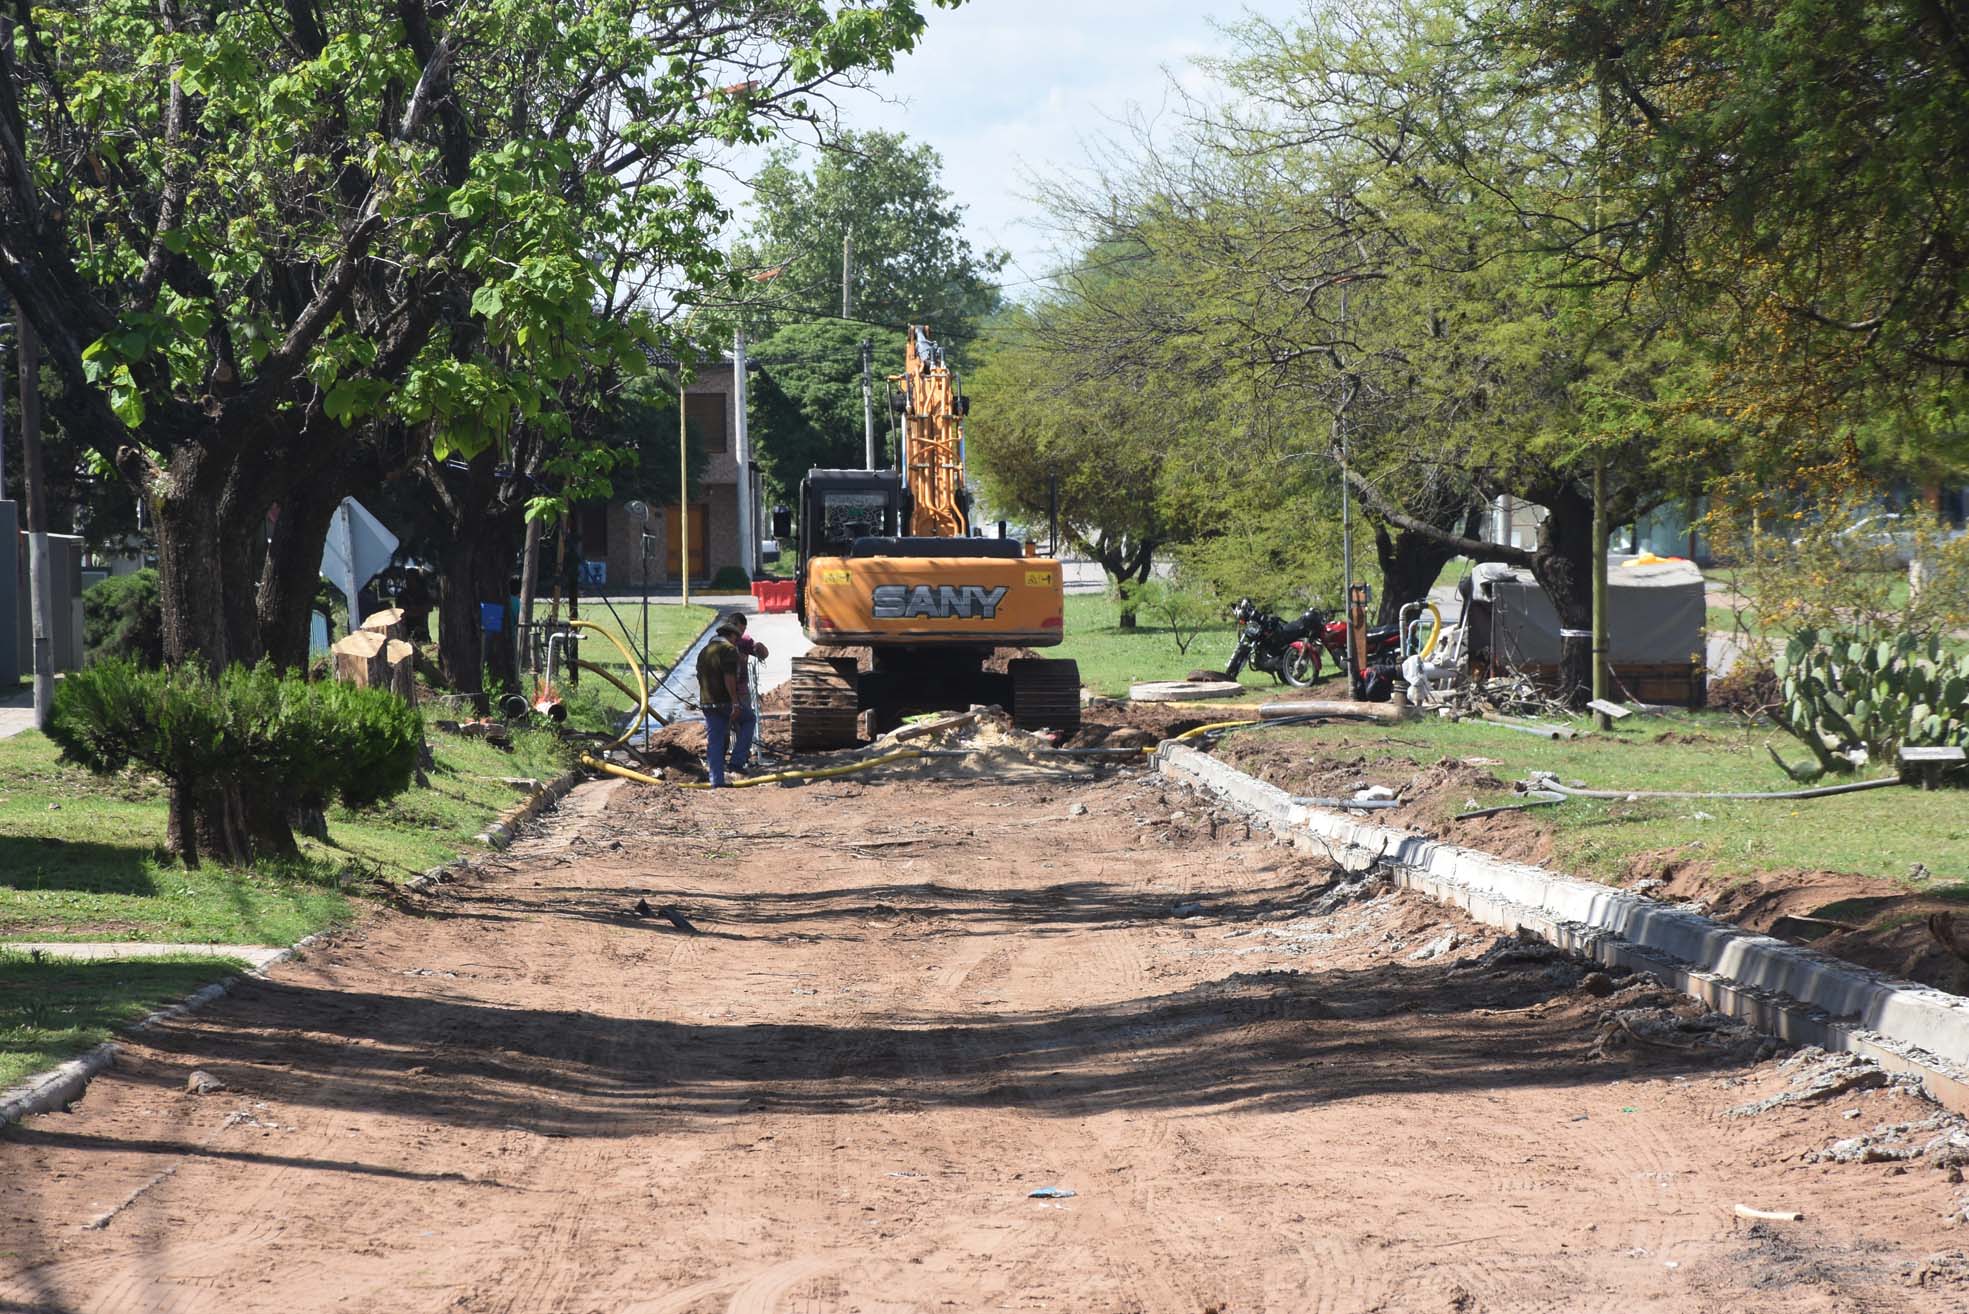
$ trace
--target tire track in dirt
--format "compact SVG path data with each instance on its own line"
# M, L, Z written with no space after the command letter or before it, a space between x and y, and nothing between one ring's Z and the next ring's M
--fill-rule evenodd
M1530 969L1481 978L1407 956L1456 917L1405 895L1274 921L1325 878L1307 859L1169 824L1158 785L1121 780L1038 803L1030 787L922 785L691 794L584 788L547 833L402 914L381 914L316 957L134 1049L134 1068L102 1078L77 1112L0 1138L0 1217L33 1224L0 1265L0 1293L71 1309L540 1311L785 1314L1048 1308L1156 1314L1484 1310L1957 1310L1966 1288L1909 1286L1896 1265L1948 1247L1941 1173L1892 1178L1876 1165L1798 1169L1798 1155L1845 1127L1830 1109L1749 1126L1716 1115L1767 1073L1649 1052L1589 1063L1595 1001ZM287 1132L227 1128L250 1153L219 1161L144 1146L198 1143L235 1106L168 1093L190 1065L216 1063ZM1814 1220L1753 1259L1727 1208L1734 1197L1802 1206ZM104 1236L62 1230L105 1195L118 1199L176 1156L186 1165ZM701 936L625 915L643 890L691 911ZM1867 1117L1904 1108L1906 1095L1877 1091ZM1050 1183L1080 1192L1063 1201L1026 1198Z

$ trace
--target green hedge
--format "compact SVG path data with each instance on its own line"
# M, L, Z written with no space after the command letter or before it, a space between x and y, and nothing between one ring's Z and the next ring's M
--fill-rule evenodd
M127 575L108 578L90 587L83 595L85 652L88 663L123 659L148 670L163 665L163 633L158 578L155 569L145 568Z
M283 817L297 809L319 809L335 798L351 807L367 807L401 792L413 783L422 728L418 712L392 693L277 674L269 665L230 668L215 680L193 664L147 670L128 660L109 659L70 674L59 684L49 733L67 758L101 774L136 768L191 790L232 790L253 803L256 814ZM180 853L195 862L191 836L180 836Z

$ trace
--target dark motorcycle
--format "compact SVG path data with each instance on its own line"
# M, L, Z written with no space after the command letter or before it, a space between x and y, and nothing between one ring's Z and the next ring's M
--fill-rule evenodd
M1287 622L1277 615L1263 610L1251 598L1242 598L1231 611L1239 626L1237 647L1225 671L1233 681L1247 664L1295 687L1306 687L1316 680L1320 664L1320 647L1326 627L1324 615L1318 609L1308 609L1295 621Z
M1309 608L1292 624L1258 609L1249 598L1240 600L1232 612L1240 623L1240 643L1228 669L1233 678L1247 661L1254 669L1269 671L1295 687L1308 687L1324 680L1329 657L1334 673L1345 673L1349 667L1348 623L1344 618L1330 619L1318 608ZM1392 670L1399 664L1400 639L1397 625L1371 626L1365 631L1366 663L1362 676L1372 681L1376 671Z

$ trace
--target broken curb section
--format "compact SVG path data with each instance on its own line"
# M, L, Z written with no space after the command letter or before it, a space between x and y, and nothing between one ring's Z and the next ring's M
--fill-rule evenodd
M475 837L475 842L495 850L503 850L511 844L520 829L543 811L556 805L586 774L582 768L574 768L535 791L524 801L500 815L498 819Z
M1159 774L1220 798L1294 847L1322 853L1347 870L1384 869L1396 883L1458 907L1480 921L1510 932L1524 931L1602 964L1640 972L1787 1042L1864 1055L1890 1070L1917 1075L1931 1097L1954 1112L1969 1115L1969 1000L1880 973L1632 893L1316 808L1199 750L1170 741L1158 746L1154 761Z

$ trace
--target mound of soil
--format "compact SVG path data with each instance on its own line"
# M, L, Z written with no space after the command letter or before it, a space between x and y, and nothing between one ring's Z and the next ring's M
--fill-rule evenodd
M1639 853L1626 861L1615 880L1620 887L1668 902L1694 905L1710 917L1798 944L1806 944L1849 962L1955 993L1969 994L1969 905L1950 891L1922 892L1885 879L1836 872L1792 869L1763 872L1753 877L1720 873L1712 862L1692 858L1686 848ZM1554 855L1550 822L1542 809L1456 821L1469 799L1506 787L1484 758L1445 758L1421 767L1392 750L1424 746L1420 740L1403 740L1399 731L1343 737L1317 755L1262 734L1233 735L1216 744L1216 756L1294 795L1345 798L1366 785L1394 788L1401 806L1372 814L1375 821L1475 848L1511 860L1550 866ZM1947 919L1960 914L1964 923L1957 933Z

